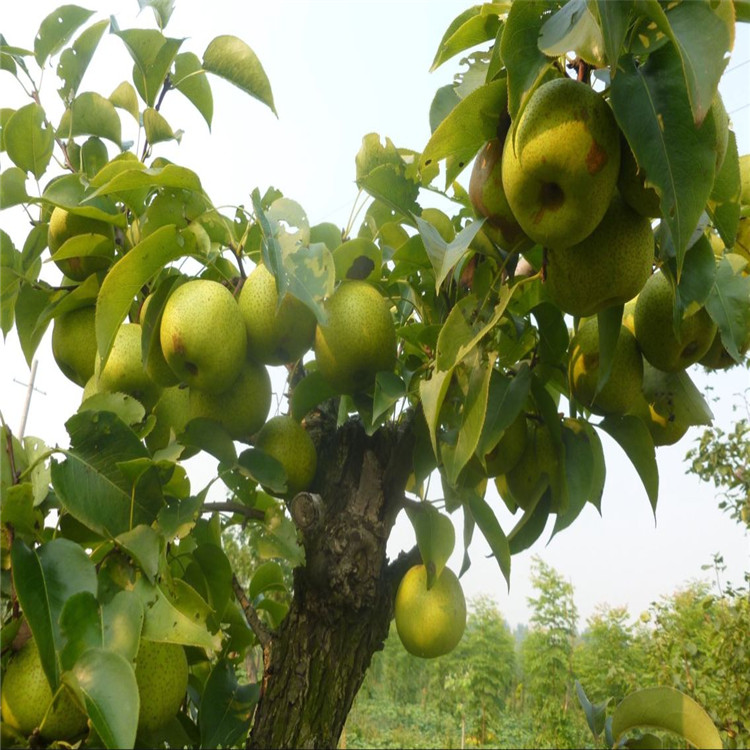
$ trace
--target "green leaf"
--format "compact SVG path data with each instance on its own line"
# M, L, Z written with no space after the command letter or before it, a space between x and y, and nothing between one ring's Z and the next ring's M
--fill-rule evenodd
M126 161L118 163L112 170L105 168L91 181L91 185L97 189L91 196L99 196L135 190L162 188L173 188L202 193L202 186L198 175L190 169L172 164L167 164L162 167L146 168L140 161ZM108 167L115 166L111 162Z
M500 25L499 15L506 13L511 3L500 3L494 2L472 7L464 11L452 21L442 38L430 69L432 72L446 61L464 50L495 38Z
M37 288L29 284L23 284L19 290L15 305L16 329L21 347L30 368L34 355L47 327L47 323L39 324L44 310L50 300L50 291L43 288Z
M200 622L200 613L195 611L183 611L172 603L160 586L151 584L144 578L138 578L133 590L140 599L145 614L145 618L142 636L150 640L165 642L171 642L215 650L220 649L221 639L220 634L212 635Z
M0 174L0 210L16 205L30 202L31 199L26 190L27 173L21 167L9 167Z
M730 4L693 3L679 4L664 11L658 2L644 3L642 7L663 33L671 39L679 55L695 124L700 126L710 109L722 74L727 64L732 45L734 32L734 13Z
M179 437L180 442L187 447L194 447L206 452L223 462L230 465L236 463L237 455L232 438L226 430L218 421L204 417L197 417L189 421Z
M239 685L233 665L225 659L220 659L213 667L206 682L201 699L198 718L200 729L202 747L233 747L246 735L250 726L255 706L260 698L260 688L258 684Z
M0 518L3 524L11 524L15 535L21 537L25 540L36 540L44 524L42 514L34 511L34 499L32 486L30 482L7 486L3 488L3 501L0 507Z
M225 79L251 96L257 99L267 106L276 114L270 83L262 66L253 50L243 41L236 36L228 35L221 35L213 39L205 50L203 58L203 69Z
M109 96L109 99L116 108L122 109L129 113L138 124L140 122L139 107L136 91L130 83L126 82L121 82Z
M546 527L551 507L551 490L547 489L542 495L537 502L527 509L508 535L509 550L511 555L515 555L529 548L540 538ZM500 492L500 484L503 480L502 476L495 478L496 485ZM502 499L507 503L501 492Z
M440 332L437 344L436 363L437 369L449 371L470 353L481 340L497 323L503 315L516 287L510 288L502 286L497 304L489 317L480 316L476 314L482 306L474 295L468 295L459 301L451 310Z
M85 399L78 408L78 413L85 412L96 412L107 411L116 414L128 426L140 424L145 418L145 409L139 401L128 394L118 393L99 392Z
M421 558L427 572L427 589L431 588L434 582L439 577L452 553L455 545L455 531L452 521L447 516L442 514L431 504L426 502L409 505L404 509L414 529Z
M53 611L54 606L48 590L44 570L37 550L30 548L18 537L13 540L10 557L14 589L19 603L33 635L39 651L42 668L51 687L56 688L59 680L59 668L55 651L55 635L56 615Z
M43 67L48 57L59 51L81 25L90 18L93 12L74 5L62 5L50 14L42 21L34 41L34 55L39 66Z
M562 476L567 486L568 506L563 513L558 513L551 537L573 524L587 502L591 502L598 507L603 491L605 476L605 464L602 443L594 428L587 421L580 419L564 419L562 429L562 440L564 448L564 464Z
M118 330L129 311L132 301L143 287L167 264L191 253L190 234L181 234L174 225L168 225L158 229L136 245L124 256L112 266L103 280L97 303L96 324L97 347L102 360L101 367L105 364Z
M103 639L103 628L100 609L96 597L91 592L81 591L68 598L63 607L60 616L61 631L66 643L61 652L61 664L64 671L71 669L82 653L89 648L101 648Z
M617 342L621 331L624 304L618 304L604 309L597 314L599 357L598 377L595 395L599 394L609 380L614 360Z
M194 53L188 52L176 55L174 63L174 73L172 83L176 89L182 93L196 108L203 117L210 130L213 113L213 99L210 85L200 60Z
M168 38L158 31L151 29L130 29L112 32L122 39L129 53L134 61L133 80L136 90L148 107L154 107L157 96L166 79L174 59L181 45L183 40Z
M118 748L133 747L137 730L139 707L139 697L138 688L133 667L123 656L118 653L100 648L91 648L83 653L76 663L72 671L77 687L83 695L87 713L95 730L107 748Z
M511 425L523 408L529 392L531 379L531 371L526 363L522 363L513 377L508 378L495 371L492 375L489 386L486 418L476 450L477 455L483 458L495 447L506 429Z
M717 266L715 282L705 302L705 306L711 317L717 324L720 332L722 343L732 358L738 362L742 359L740 352L746 341L747 333L750 329L750 277L734 272L728 259L722 258Z
M300 421L314 408L321 403L337 396L337 392L317 370L307 374L293 389L291 397L291 414L296 421Z
M630 415L616 417L607 417L598 425L606 432L617 441L628 457L639 475L646 491L655 515L658 496L659 479L654 447L652 438L645 424L637 417Z
M436 292L439 292L440 286L468 250L471 243L481 228L483 219L472 222L459 232L451 242L446 243L437 230L432 224L416 216L415 220L427 254L435 271L436 285Z
M713 223L727 247L733 247L739 226L740 212L741 177L736 136L733 131L729 129L726 154L720 170L715 179L707 209Z
M545 21L539 39L539 49L546 55L550 57L562 56L573 50L584 60L590 64L600 67L604 62L604 41L602 33L590 8L587 0L569 0L559 11Z
M501 54L507 70L508 100L508 111L512 119L516 119L527 99L553 62L539 49L538 38L548 14L559 9L563 3L549 0L527 0L511 4L501 41Z
M233 571L232 566L226 554L219 545L210 543L202 543L193 553L193 559L200 567L206 580L208 602L214 612L218 617L223 613L233 593L232 582Z
M127 217L109 197L98 197L83 185L80 174L69 174L54 179L47 185L42 196L45 201L79 215L94 219L101 220L124 229L127 225Z
M251 601L256 599L260 594L270 590L286 590L283 570L278 562L274 561L267 561L260 564L252 577L248 590L248 594Z
M684 79L680 73L680 59L673 47L668 45L652 53L643 65L637 66L632 57L622 57L618 73L612 80L611 102L615 116L632 149L639 167L645 171L648 185L652 185L660 196L662 216L670 232L676 253L678 274L681 269L690 238L704 210L714 182L716 154L715 150L716 136L713 118L707 118L700 129L694 126Z
M121 122L113 104L107 99L95 92L84 92L74 99L70 108L64 114L57 129L58 133L65 139L81 135L92 135L108 139L120 148L121 144Z
M456 92L455 86L451 85L447 85L438 89L431 103L429 116L430 126L430 132L434 133L437 128L442 122L462 100Z
M148 142L152 144L174 140L181 141L182 131L173 131L166 119L154 108L148 107L143 111L143 124Z
M62 462L52 461L51 473L53 486L63 507L75 518L88 527L106 537L115 537L139 524L151 524L163 502L159 497L155 503L149 496L134 492L134 487L118 465L133 459L148 459L148 451L133 431L111 412L85 412L73 416L66 423L72 447L64 452L67 458Z
M508 540L492 510L485 500L476 494L472 494L469 500L469 510L488 543L493 554L509 587L510 585L510 574L511 560Z
M118 535L115 539L116 543L134 560L149 580L153 582L158 572L163 550L162 537L150 526L140 524L132 529Z
M437 430L439 425L440 411L451 381L453 369L441 370L436 368L432 371L431 378L419 382L419 394L425 419L427 423L430 439L434 455L439 456L437 444Z
M278 460L259 449L248 448L240 454L238 462L244 474L253 479L271 492L277 494L284 494L286 490L286 473L282 465Z
M406 385L402 378L394 373L386 371L381 371L376 374L373 399L372 414L373 423L400 400L406 396Z
M612 733L617 746L626 733L636 728L643 727L653 728L674 733L683 738L695 748L722 748L723 746L718 730L705 710L693 699L673 687L655 687L638 690L626 696L612 714Z
M68 103L76 93L98 45L109 24L109 20L102 20L85 29L75 41L71 47L63 50L57 68L57 75L63 81L63 85L58 92L64 102Z
M474 454L483 428L487 411L489 385L494 365L494 355L487 361L479 361L475 366L471 367L468 377L467 390L464 396L461 419L455 450L443 453L445 472L449 483L455 486L459 480L459 475Z
M159 28L163 30L168 23L174 10L174 0L138 0L140 10L149 7L152 9Z
M612 699L609 698L603 702L595 705L590 702L580 682L575 680L576 693L580 704L584 711L588 725L594 737L598 738L600 734L604 731L606 718L606 709Z
M681 311L685 310L691 303L704 304L715 283L716 271L716 259L708 237L702 234L686 253L679 282L675 290L676 302L676 307ZM676 277L676 270L674 262L670 260L670 267L674 276Z
M595 0L595 6L601 27L604 45L606 53L606 58L609 64L612 77L617 74L617 63L627 35L629 20L632 4L625 2L611 2L607 0Z
M132 590L123 590L116 593L112 599L102 606L103 640L103 646L108 650L118 653L130 662L134 661L138 650L144 618L144 610L138 597Z
M452 160L450 167L446 174L446 186L452 183L458 175L487 141L497 136L498 124L508 105L507 81L503 78L480 87L458 103L440 123L432 134L420 157L419 166L421 172L438 161L447 158Z
M46 115L42 107L34 102L17 110L10 118L3 129L3 140L8 157L19 167L26 172L31 172L38 180L44 174L52 156L54 145L54 134L52 129L46 121Z

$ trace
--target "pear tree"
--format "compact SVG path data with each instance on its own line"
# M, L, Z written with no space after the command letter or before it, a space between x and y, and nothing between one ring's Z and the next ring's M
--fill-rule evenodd
M42 20L31 46L0 37L0 75L29 95L25 106L0 109L0 207L31 219L27 233L1 230L0 326L5 337L14 328L29 364L49 327L60 372L83 389L66 422L69 444L50 446L2 427L3 746L28 746L58 740L88 747L335 747L373 654L382 647L394 615L406 649L433 658L454 649L464 631L466 608L459 577L472 565L473 538L486 539L502 580L511 581L513 555L574 524L587 503L599 508L607 486L601 434L612 436L634 464L654 511L659 495L658 446L679 441L689 426L711 424L711 411L690 377L690 368L746 367L750 330L747 173L718 90L739 22L750 21L747 3L519 0L466 7L437 41L433 67L456 65L455 83L437 89L429 115L431 137L416 150L369 132L352 158L353 175L366 203L346 228L311 219L295 199L268 185L249 186L230 208L216 205L203 186L200 163L183 164L162 154L183 132L161 111L164 100L181 96L209 126L214 114L211 82L221 78L275 113L272 85L248 41L228 33L214 38L201 54L167 33L173 4L147 0L156 24L132 29L69 3ZM80 85L105 33L119 40L133 61L102 94ZM222 541L225 531L250 524L261 563L245 584L238 578ZM389 560L385 547L401 510L414 527L415 547ZM196 486L187 460L202 454L215 458L218 471L207 486ZM455 547L454 520L462 517L464 554L460 571L445 567ZM271 374L285 382L275 410ZM208 492L215 484L228 499L218 503ZM500 522L501 502L515 520ZM294 568L289 584L278 560Z

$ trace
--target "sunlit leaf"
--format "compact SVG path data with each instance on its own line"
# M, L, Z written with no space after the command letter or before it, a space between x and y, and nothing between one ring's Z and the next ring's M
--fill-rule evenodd
M76 5L63 5L45 17L40 26L34 41L34 54L37 62L41 68L49 56L59 51L81 25L94 13Z
M498 16L507 12L511 4L510 2L503 3L495 2L471 7L464 11L451 22L442 38L431 67L431 72L446 61L464 50L495 38L500 24Z
M734 272L731 263L724 257L717 266L715 282L706 300L705 305L711 317L718 325L723 345L734 361L741 361L740 349L745 344L748 330L750 330L750 277Z
M8 156L15 164L26 172L31 172L38 180L44 174L52 156L54 145L54 134L52 129L46 121L46 116L43 108L38 104L34 102L20 108L12 115L3 128L3 142Z
M109 24L108 19L96 23L83 31L75 41L72 46L63 50L57 68L57 75L63 82L63 86L57 90L64 102L69 102L75 95L96 49Z
M431 504L427 502L406 506L406 513L414 529L421 558L427 572L427 588L430 588L440 575L453 551L455 543L455 532L452 521L447 516L442 514Z
M213 115L213 98L211 88L201 64L200 59L193 53L188 52L179 54L175 57L174 66L173 86L179 91L193 104L203 117L210 129Z
M139 695L133 667L121 654L99 648L91 648L83 653L76 663L72 671L78 688L84 697L87 712L95 730L107 748L133 747L138 722L139 702Z
M236 36L228 35L221 35L213 39L205 50L203 58L203 69L225 79L269 107L276 114L270 83L260 62L252 49L243 41Z
M705 710L693 699L673 687L655 687L638 690L627 695L614 711L612 719L612 733L617 745L627 732L637 728L653 728L674 733L683 738L695 748L722 748L723 744L718 730Z

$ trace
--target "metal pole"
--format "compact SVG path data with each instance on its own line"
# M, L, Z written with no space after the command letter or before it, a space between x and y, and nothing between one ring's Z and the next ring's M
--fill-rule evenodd
M30 405L30 403L34 388L34 383L37 370L38 360L34 359L32 362L30 379L28 384L21 422L18 433L18 438L22 440L24 433Z

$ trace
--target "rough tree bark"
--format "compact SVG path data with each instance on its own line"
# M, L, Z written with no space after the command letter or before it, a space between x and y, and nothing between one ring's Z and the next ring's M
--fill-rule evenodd
M382 648L392 616L395 589L407 567L417 561L413 550L389 565L386 556L386 542L404 497L404 488L412 466L412 438L407 419L401 426L387 425L369 437L357 421L348 422L337 430L312 431L318 447L318 472L311 492L296 496L290 510L301 533L306 555L305 565L294 570L294 598L279 631L273 634L264 651L265 667L261 694L247 748L336 748L350 708L375 652Z

